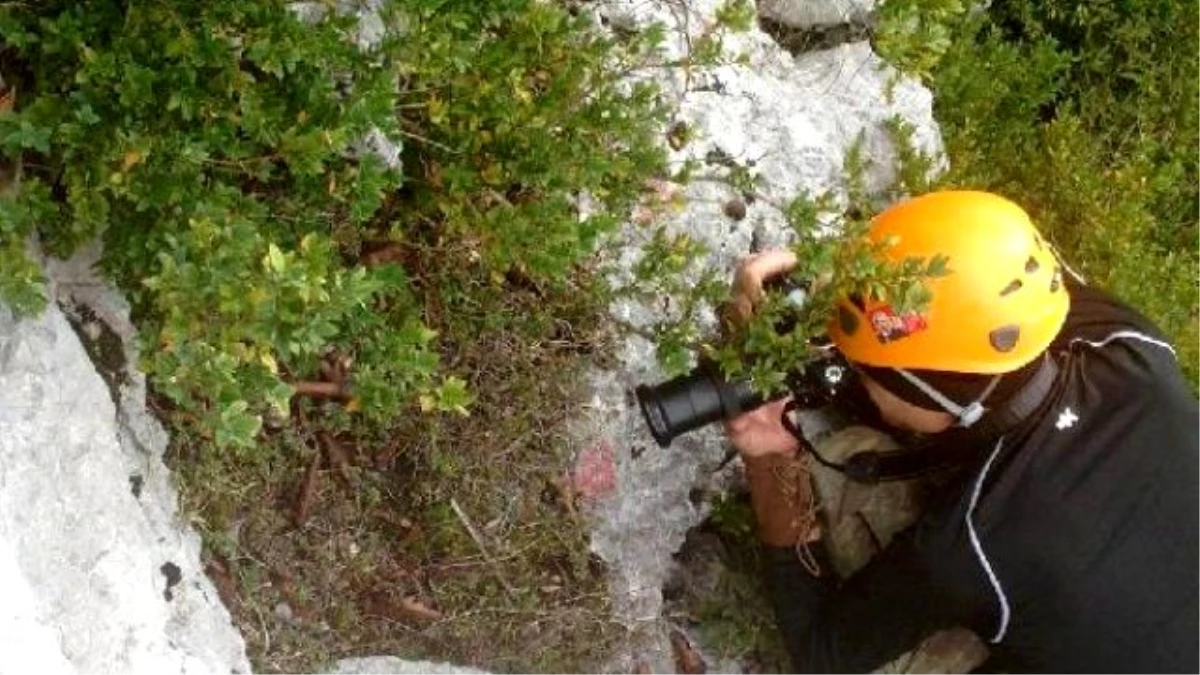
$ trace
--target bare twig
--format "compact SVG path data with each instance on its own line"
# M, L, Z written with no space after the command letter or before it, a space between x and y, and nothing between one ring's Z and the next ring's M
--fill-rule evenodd
M305 396L317 398L321 398L344 399L349 397L342 384L334 382L308 381L299 381L291 384L297 396Z
M412 140L430 145L449 153L457 155L463 152L439 142L401 128L398 130L400 134Z
M219 554L215 554L205 566L205 572L214 584L223 603L232 610L236 603L240 603L240 599L237 585L233 582L231 568L228 559Z
M334 383L340 386L344 384L344 376L335 365L331 364L327 359L322 359L319 365L319 370L325 381Z
M760 191L757 190L750 193L756 202L762 202L782 213L786 212L787 206L779 200ZM691 177L691 182L699 182L719 184L729 187L736 192L738 191L730 184L728 178L717 175L701 175Z
M307 521L316 489L317 481L322 461L322 453L317 451L306 469L294 507L293 514L293 522L296 527L302 527Z
M693 675L707 673L707 668L703 659L690 643L686 636L678 630L672 630L670 634L670 641L674 654L678 672Z
M470 520L456 499L452 497L450 501L451 507L480 550L481 554L488 563L497 579L510 595L515 593L515 588L501 574L480 533Z
M430 622L437 621L443 618L442 613L430 607L421 601L415 596L408 596L402 598L398 604L400 610L406 615L416 620L424 622Z
M263 646L264 650L269 650L271 645L271 639L269 629L265 618L262 612L256 604L252 605L254 612L258 618L263 636Z
M638 326L618 317L610 316L609 319L613 324L651 342L657 342L659 337L650 329ZM684 348L697 354L703 353L707 348L707 344L702 341L696 340L688 340L680 343Z
M349 460L339 442L324 430L320 430L316 434L330 466L336 473L345 487L353 487L354 482Z

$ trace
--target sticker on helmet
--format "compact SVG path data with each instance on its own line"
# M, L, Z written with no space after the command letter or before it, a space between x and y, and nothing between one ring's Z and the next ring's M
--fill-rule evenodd
M922 315L912 312L900 316L889 306L885 305L871 310L868 315L869 321L879 341L884 344L898 340L927 328L926 320Z

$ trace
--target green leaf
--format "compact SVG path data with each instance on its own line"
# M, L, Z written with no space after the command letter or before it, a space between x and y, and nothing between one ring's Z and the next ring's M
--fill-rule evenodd
M39 315L45 308L47 303L47 289L44 277L39 267L25 255L24 248L19 240L6 243L0 237L0 302L8 305L19 316Z
M284 272L287 266L287 262L285 256L276 244L272 243L268 245L268 251L263 260L263 264L266 269L271 272L280 273Z
M436 393L437 407L440 411L454 412L461 415L469 415L467 407L473 400L467 389L467 385L465 381L454 376L446 378L438 388Z
M216 432L215 441L219 447L248 447L253 445L262 425L261 417L248 413L248 403L243 400L237 400L222 409Z

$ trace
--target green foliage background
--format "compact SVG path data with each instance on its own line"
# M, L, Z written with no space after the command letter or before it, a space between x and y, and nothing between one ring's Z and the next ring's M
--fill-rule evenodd
M353 364L353 407L381 423L418 403L425 410L464 411L469 401L462 378L440 372L435 325L460 306L485 307L488 326L505 323L503 292L513 279L561 294L572 284L569 274L625 216L646 178L662 170L662 154L651 140L661 114L652 87L619 85L619 74L651 45L641 37L614 43L559 5L518 0L475 2L397 1L384 6L382 40L369 47L358 43L357 20L320 3L304 17L282 0L190 2L91 1L0 4L1 59L20 96L15 111L0 113L0 152L25 166L24 188L0 198L0 293L20 311L36 311L43 301L38 270L24 255L25 239L33 233L53 255L65 256L95 234L105 241L104 266L132 300L152 382L185 413L181 419L223 446L250 447L266 417L285 417L297 382L316 377L320 360L334 350ZM360 146L372 133L403 146L403 175ZM581 194L590 195L596 214L583 220L574 205ZM522 319L535 327L553 319L549 310Z
M1172 337L1185 373L1194 384L1198 376L1198 224L1200 95L1198 2L1157 0L998 0L985 12L968 14L965 6L940 0L894 0L884 7L897 16L924 16L952 39L926 47L910 39L902 21L884 25L879 47L902 67L922 75L934 92L935 116L941 125L951 169L939 183L995 190L1024 205L1068 260L1091 283L1105 287L1152 318Z

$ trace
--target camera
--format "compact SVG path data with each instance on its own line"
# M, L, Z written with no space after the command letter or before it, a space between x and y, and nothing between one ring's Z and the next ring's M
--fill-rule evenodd
M801 368L786 377L786 390L768 398L755 391L749 381L725 379L718 365L710 361L703 361L691 372L654 386L641 385L634 390L641 411L655 441L664 449L678 436L714 422L732 418L790 394L793 399L790 408L813 409L836 403L858 409L858 390L856 373L845 358L827 338L809 341L813 356ZM781 293L794 312L775 325L773 329L782 335L794 329L798 315L807 303L811 287L808 283L782 275L765 281L764 289Z
M817 355L796 372L787 377L787 390L772 398L765 397L754 390L748 381L725 379L716 363L705 362L689 373L654 386L642 385L637 387L635 393L643 416L653 437L660 447L667 447L678 436L714 422L732 418L790 394L797 408L817 408L832 404L842 398L854 387L855 372L841 353L833 345L815 346Z
M855 372L841 353L827 340L810 344L815 356L796 372L790 373L785 381L787 390L769 398L755 391L749 381L725 379L718 365L710 361L703 361L691 372L654 386L640 385L635 390L640 409L652 435L660 447L667 447L678 436L714 422L732 418L790 394L793 398L792 408L819 408L845 397L855 381ZM781 293L796 313L801 312L807 303L810 284L782 275L766 281L763 288ZM789 333L795 326L796 315L792 314L774 326L778 333Z

